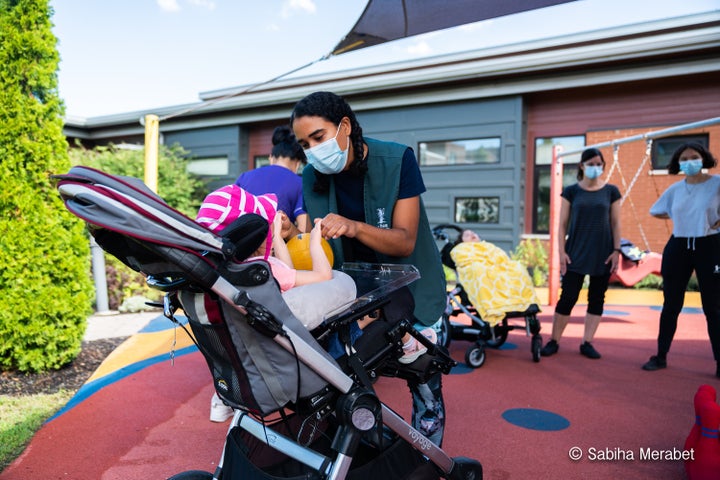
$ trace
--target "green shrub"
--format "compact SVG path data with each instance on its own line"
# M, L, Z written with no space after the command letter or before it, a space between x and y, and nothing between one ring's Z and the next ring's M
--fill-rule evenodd
M517 261L526 266L531 277L535 287L546 286L549 272L548 253L544 244L540 239L523 239L517 246L514 251L510 252L510 258Z
M89 275L89 247L84 225L66 210L50 178L50 174L65 171L69 168L67 144L62 130L64 107L57 95L57 69L59 58L50 20L51 11L46 0L0 1L0 170L0 308L0 370L39 371L58 368L72 361L78 354L91 304L92 286Z
M632 288L639 289L649 289L662 290L663 280L661 276L654 274L648 274L648 275L635 284Z
M169 205L193 218L206 193L206 185L198 177L187 172L187 152L178 146L169 147L160 146L158 157L158 193ZM108 173L144 179L144 170L145 162L143 150L122 149L111 145L98 147L91 150L80 147L70 149L70 158L72 165L82 165L95 168ZM111 255L105 254L108 306L112 310L119 310L124 301L133 297L142 297L158 301L162 293L147 286L144 276L128 267Z
M662 290L663 286L663 280L662 276L654 274L649 274L644 278L634 285L632 288L639 289L649 289ZM687 286L686 291L696 292L699 291L699 287L697 278L695 273L693 273L690 278Z

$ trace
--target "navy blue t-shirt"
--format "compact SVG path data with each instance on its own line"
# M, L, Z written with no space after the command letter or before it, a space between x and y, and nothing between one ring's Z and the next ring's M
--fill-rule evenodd
M570 202L570 214L565 251L572 261L567 266L567 270L582 274L597 276L609 273L610 264L604 263L613 250L613 237L610 219L611 205L622 197L616 185L607 184L598 190L592 191L585 190L576 183L565 188L560 195Z
M364 196L364 178L355 176L346 170L334 176L338 210L338 214L352 220L365 222L365 216L363 200ZM425 187L416 158L412 149L406 148L402 159L401 174L399 187L398 200L418 196L426 191ZM357 240L343 237L343 250L346 261L356 261L376 263L378 261L375 252Z

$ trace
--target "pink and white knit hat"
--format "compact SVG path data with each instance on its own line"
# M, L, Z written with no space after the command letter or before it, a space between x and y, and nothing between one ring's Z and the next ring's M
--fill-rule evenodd
M273 194L265 194L256 196L234 184L225 186L214 191L207 195L202 204L196 217L196 221L213 232L218 233L228 226L240 216L250 213L258 214L272 224L277 210L277 196Z

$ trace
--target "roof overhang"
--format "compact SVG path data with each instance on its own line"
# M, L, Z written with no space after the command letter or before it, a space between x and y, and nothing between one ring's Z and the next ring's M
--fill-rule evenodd
M77 138L98 139L128 135L140 135L144 130L139 120L149 113L159 115L163 132L197 128L283 119L288 117L293 104L308 93L319 90L329 90L348 97L358 97L353 103L354 110L372 109L491 97L714 72L720 71L720 11L551 38L422 59L292 78L263 85L246 92L250 86L201 93L202 102L159 109L84 119L68 119L64 132Z

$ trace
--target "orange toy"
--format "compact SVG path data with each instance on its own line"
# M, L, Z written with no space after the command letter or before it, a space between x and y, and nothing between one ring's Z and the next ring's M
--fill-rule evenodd
M301 233L292 238L286 243L295 269L302 270L312 270L312 260L310 254L310 233ZM331 246L325 239L321 239L321 245L332 267L334 258Z
M720 441L717 430L720 426L720 406L716 402L716 391L711 385L701 385L694 397L694 404L696 416L696 422L686 440L684 447L686 451L693 450L694 460L685 461L686 472L689 480L720 480Z

